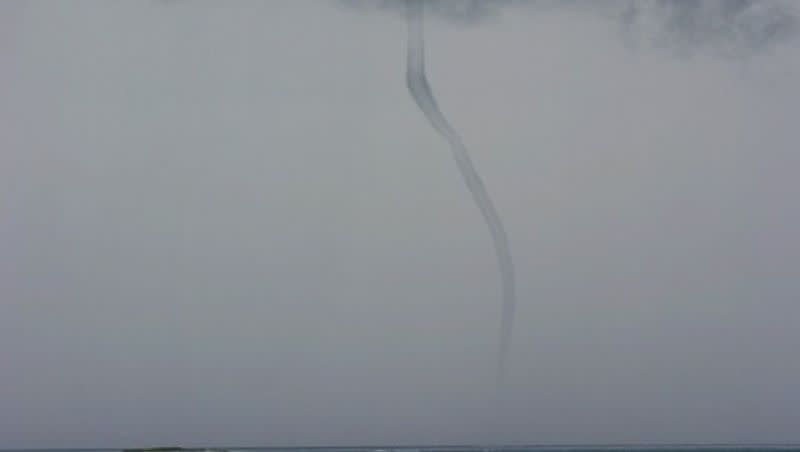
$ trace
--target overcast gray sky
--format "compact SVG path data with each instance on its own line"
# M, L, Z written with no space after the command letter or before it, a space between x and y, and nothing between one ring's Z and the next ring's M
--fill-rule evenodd
M716 34L676 40L696 22L618 21L610 11L510 6L470 24L438 15L427 22L428 75L443 111L460 131L505 223L517 266L519 298L501 426L492 420L493 377L500 309L499 284L491 241L444 144L414 105L405 87L405 24L392 9L325 1L5 1L0 9L0 447L92 447L153 445L323 445L348 444L800 441L800 327L800 204L797 200L800 132L800 41L791 36L741 35L712 21Z

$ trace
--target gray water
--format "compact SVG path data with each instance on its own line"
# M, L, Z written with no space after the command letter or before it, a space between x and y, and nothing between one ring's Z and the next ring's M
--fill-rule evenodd
M384 447L370 446L346 447L273 447L260 448L250 447L227 448L223 447L207 448L171 448L163 450L186 452L327 452L495 452L585 452L598 451L609 452L613 451L636 452L673 452L711 451L718 452L729 451L744 452L767 451L800 451L800 444L716 444L694 445L690 444L658 445L568 445L500 446L487 447L475 446L388 446ZM1 452L156 452L160 449L73 449L0 449Z

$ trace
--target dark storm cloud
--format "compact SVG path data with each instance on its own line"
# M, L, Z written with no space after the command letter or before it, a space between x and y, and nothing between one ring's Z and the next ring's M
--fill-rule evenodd
M793 2L745 0L626 0L611 1L567 0L560 1L546 0L523 1L519 0L427 0L426 5L430 15L456 23L465 24L477 24L501 17L502 13L511 13L515 10L534 9L539 11L568 10L590 12L610 19L620 31L626 42L635 45L651 46L680 52L699 51L726 54L750 53L760 51L793 35L798 29L798 7ZM344 5L354 8L375 11L386 11L401 14L405 3L397 0L341 0Z
M653 2L630 2L619 16L621 25L626 36L635 42L641 40L648 41L659 46L683 50L695 48L713 49L724 53L751 52L759 51L790 36L797 28L797 16L794 6L788 3L745 0L697 0L669 1L661 0Z

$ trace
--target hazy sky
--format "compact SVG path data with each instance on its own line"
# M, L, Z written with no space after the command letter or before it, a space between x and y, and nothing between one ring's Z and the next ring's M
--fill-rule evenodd
M800 40L785 33L772 40L769 11L732 29L723 22L616 20L614 8L526 8L518 2L470 25L438 15L427 22L428 76L444 113L460 131L505 223L517 268L519 298L503 416L497 427L491 405L500 313L499 284L492 243L444 144L414 105L405 86L405 23L393 9L330 1L4 1L0 3L0 447L86 447L155 445L317 445L348 444L800 441L800 327L800 204L797 200L800 163Z

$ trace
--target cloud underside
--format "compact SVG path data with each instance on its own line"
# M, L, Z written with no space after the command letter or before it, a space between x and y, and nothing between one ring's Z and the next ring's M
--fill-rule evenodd
M427 11L430 16L465 25L474 25L501 18L505 14L513 14L515 10L535 8L543 12L567 9L578 12L592 13L609 19L620 31L626 43L633 46L648 46L679 52L708 52L726 55L738 55L762 51L794 35L798 27L798 5L789 1L725 0L532 0L425 0ZM344 5L358 9L402 14L405 2L397 0L341 0Z

